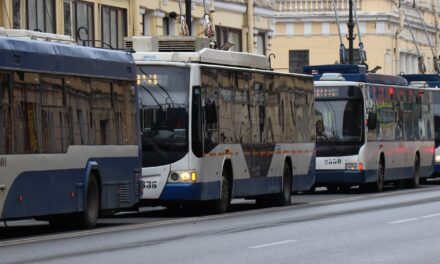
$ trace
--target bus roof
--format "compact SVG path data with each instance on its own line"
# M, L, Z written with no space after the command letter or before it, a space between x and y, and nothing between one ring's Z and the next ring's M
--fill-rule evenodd
M354 82L368 83L390 85L407 86L408 84L407 80L400 76L385 75L381 74L369 73L368 74L366 66L362 65L356 65L337 64L333 65L324 65L304 66L304 74L313 74L315 81L319 81L324 76L327 74L340 74L342 80ZM330 79L326 78L326 82ZM341 79L338 79L339 82Z
M76 76L82 76L128 80L136 80L135 67L131 53L126 52L79 46L43 41L29 40L6 37L0 37L0 69L20 70L58 74L68 74Z
M433 88L439 88L440 86L440 75L438 74L403 74L405 75L400 75L404 78L411 84L414 84L418 82L423 82L426 84L425 88L427 86Z
M161 61L195 63L200 63L217 65L221 65L250 68L268 70L270 69L269 61L265 56L261 55L239 52L227 51L205 48L199 51L189 52L137 52L133 54L134 59L137 63L145 61Z

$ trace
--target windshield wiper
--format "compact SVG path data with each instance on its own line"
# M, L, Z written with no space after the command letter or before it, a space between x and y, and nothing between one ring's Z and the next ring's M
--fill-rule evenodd
M152 98L155 102L160 108L161 110L162 108L162 106L152 93L147 89L148 88L143 85L141 83L139 86L147 92Z
M154 83L154 81L143 69L141 65L139 68L142 73L150 80L153 81L153 84L155 85L163 91L167 96L171 102L171 103L174 109L175 105L173 101L171 96L170 95L163 86L158 83Z

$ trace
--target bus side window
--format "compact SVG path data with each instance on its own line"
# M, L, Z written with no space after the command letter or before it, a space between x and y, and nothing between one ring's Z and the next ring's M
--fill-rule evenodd
M10 76L6 74L0 74L0 155L5 154L12 154L12 126L11 111L10 80Z
M197 87L193 87L193 91L192 118L192 149L195 156L199 157L203 157L203 147L202 124L202 113L201 92L201 88L202 87L198 86Z

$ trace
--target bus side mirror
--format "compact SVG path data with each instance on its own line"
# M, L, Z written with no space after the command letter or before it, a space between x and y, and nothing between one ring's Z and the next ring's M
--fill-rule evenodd
M373 112L369 112L368 115L368 130L371 131L376 130L377 122L377 114Z

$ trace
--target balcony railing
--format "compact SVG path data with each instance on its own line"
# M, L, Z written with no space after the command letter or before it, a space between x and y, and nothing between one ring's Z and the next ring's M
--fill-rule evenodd
M333 12L333 0L273 0L272 6L274 10L277 15L287 15L292 14L305 13L309 14L312 13ZM338 11L348 11L349 7L349 0L334 0ZM353 0L353 3L355 3L358 10L360 10L362 0Z

